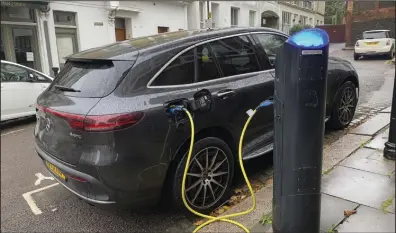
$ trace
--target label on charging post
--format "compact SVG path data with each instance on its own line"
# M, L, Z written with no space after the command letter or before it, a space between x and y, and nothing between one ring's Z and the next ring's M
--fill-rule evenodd
M302 55L322 55L323 53L323 51L321 50L303 50L302 53Z

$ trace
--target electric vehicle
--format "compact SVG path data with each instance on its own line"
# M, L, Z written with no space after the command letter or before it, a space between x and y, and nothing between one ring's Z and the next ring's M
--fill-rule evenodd
M224 202L230 194L236 161L238 140L247 117L246 111L253 108L266 99L271 99L274 93L274 64L277 50L289 37L280 31L267 28L225 28L193 31L180 31L132 39L88 50L69 56L66 63L49 88L37 98L37 122L34 133L36 150L44 164L60 184L82 199L94 204L138 207L154 205L163 197L176 206L182 205L181 196L181 184L191 132L188 121L182 119L175 124L169 121L164 106L170 101L180 99L193 100L194 95L203 90L211 94L212 109L204 113L192 112L195 124L195 141L193 157L189 166L186 184L186 197L191 207L200 212L209 212ZM330 58L328 66L327 101L326 108L329 128L341 129L347 127L353 118L358 98L359 81L357 73L349 62L338 58ZM269 106L259 110L246 131L243 155L245 160L264 155L273 149L273 108Z
M384 55L391 59L395 56L395 39L391 37L390 30L371 30L369 31L365 31L362 35L363 39L357 40L355 45L354 52L354 60L358 60L361 57L375 56Z

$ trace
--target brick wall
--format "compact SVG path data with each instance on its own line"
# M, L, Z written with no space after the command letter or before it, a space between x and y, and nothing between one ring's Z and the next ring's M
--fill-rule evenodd
M352 33L353 44L356 43L356 40L360 39L363 31L381 29L386 29L391 30L391 35L395 38L395 11L396 1L354 1L353 17L352 30L351 35Z

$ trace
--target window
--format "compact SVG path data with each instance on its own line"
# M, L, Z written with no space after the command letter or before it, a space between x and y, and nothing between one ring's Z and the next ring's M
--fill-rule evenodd
M299 21L301 25L306 25L307 23L307 17L305 16L300 15L300 17Z
M363 39L376 39L387 38L387 34L386 31L366 31L368 32L363 32Z
M292 13L288 12L282 11L282 31L285 33L289 34L290 29L291 25L291 23Z
M159 76L155 79L152 85L157 86L176 85L189 84L194 82L194 48L181 55L177 58L163 70Z
M254 11L249 11L249 25L250 27L254 27L255 25L256 12Z
M276 54L279 48L287 39L286 37L278 35L272 34L256 34L258 41L260 42L264 49L270 61L272 66L276 65L275 64L275 62Z
M197 80L200 82L204 81L213 80L221 77L219 71L215 62L213 58L213 56L208 45L201 45L197 47L197 62L198 66L197 73L198 75Z
M39 74L35 72L34 73L35 77L36 75L37 81L38 82L46 82L50 83L52 81L46 77Z
M319 21L318 19L316 25L319 25Z
M165 33L169 31L169 27L164 27L158 26L158 33Z
M21 67L9 64L2 63L1 66L1 82L28 82L29 80L29 78L27 70Z
M216 58L225 77L235 75L243 74L253 72L260 71L260 67L256 56L253 44L249 40L246 36L238 36L230 38L224 39L209 43L211 47L213 53Z
M75 15L75 13L73 12L69 12L55 11L53 12L54 16L54 21L55 25L61 25L72 26L76 26Z
M34 22L36 21L34 11L34 9L30 9L26 7L12 7L2 6L1 9L1 20L3 21L7 21L26 22Z
M237 26L238 24L239 8L237 8L231 7L231 26Z

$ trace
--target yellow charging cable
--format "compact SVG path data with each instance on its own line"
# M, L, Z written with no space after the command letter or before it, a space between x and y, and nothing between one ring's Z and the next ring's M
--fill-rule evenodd
M191 139L185 168L182 181L182 199L185 206L189 211L198 216L209 219L209 220L198 226L193 232L194 233L198 232L202 228L216 221L222 221L231 223L241 228L247 233L249 233L249 229L248 229L240 223L236 221L227 218L235 217L247 214L253 211L256 207L256 200L254 192L246 174L243 163L242 154L242 148L244 136L247 128L251 120L255 114L257 110L252 111L244 126L240 137L238 151L239 158L239 162L242 173L247 185L252 197L252 203L253 201L252 207L245 211L237 213L216 217L211 216L200 213L191 208L188 203L185 196L185 187L186 179L191 158L193 150L194 140L194 132L195 132L193 119L191 114L187 109L183 108L187 115L189 119L191 127Z

